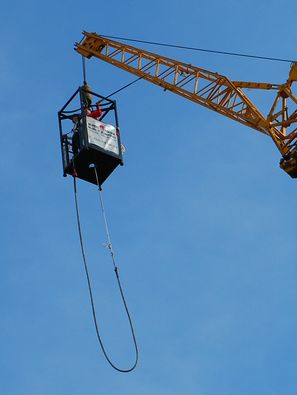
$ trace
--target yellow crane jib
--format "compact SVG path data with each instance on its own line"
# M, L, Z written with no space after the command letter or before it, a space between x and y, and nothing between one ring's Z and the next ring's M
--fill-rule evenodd
M83 38L80 42L75 44L75 50L85 57L89 58L93 56L120 68L185 98L219 113L271 137L282 156L279 166L293 178L297 178L297 111L296 107L297 98L292 91L292 85L297 79L297 64L293 62L287 81L282 84L278 84L258 82L232 81L225 76L145 50L103 37L95 33L83 32ZM245 93L244 89L276 90L276 96L266 117L249 98Z

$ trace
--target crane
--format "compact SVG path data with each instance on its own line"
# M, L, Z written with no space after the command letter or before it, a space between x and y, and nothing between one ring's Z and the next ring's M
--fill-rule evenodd
M223 75L188 64L101 36L97 34L84 31L82 40L75 44L75 49L78 53L87 58L95 57L111 64L185 98L265 134L271 138L281 154L280 167L293 178L297 178L297 98L292 91L292 85L297 79L297 63L292 63L287 81L282 84L278 84L258 82L234 81ZM277 94L266 117L247 96L244 89L273 90Z

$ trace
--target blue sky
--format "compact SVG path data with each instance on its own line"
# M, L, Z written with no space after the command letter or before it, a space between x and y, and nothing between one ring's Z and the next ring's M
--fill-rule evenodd
M12 1L1 6L0 102L1 108L1 203L0 350L0 386L2 395L96 394L187 395L292 395L297 393L296 370L296 300L296 182L278 168L279 154L268 137L143 81L118 94L117 99L122 139L127 148L125 166L117 169L104 186L105 203L118 265L135 325L140 351L140 362L136 371L127 375L116 373L105 362L96 340L78 239L71 177L63 178L58 133L57 112L82 82L81 59L72 48L83 30L106 34L228 51L297 59L295 26L296 2L289 0L186 2L151 1L99 2L56 1L49 3ZM80 181L79 193L86 246L102 333L113 360L124 368L133 361L133 351L126 319L121 305L109 256L103 246L105 239L96 187ZM289 64L245 59L172 49L142 46L147 49L226 75L232 79L281 83L287 80ZM88 80L94 91L106 96L135 78L98 60L87 61ZM262 93L259 97L259 105L268 106L273 98Z

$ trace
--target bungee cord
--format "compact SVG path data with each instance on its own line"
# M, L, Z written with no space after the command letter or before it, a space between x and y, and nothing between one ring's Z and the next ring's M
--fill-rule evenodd
M98 323L90 276L86 257L84 245L79 211L77 187L76 180L77 175L75 171L73 175L74 185L74 189L76 213L77 223L80 243L84 266L88 287L89 294L91 305L94 324L98 341L105 358L112 368L119 372L128 373L132 371L136 368L138 362L139 354L134 328L131 317L121 283L117 266L116 265L113 249L104 206L102 192L98 179L97 169L94 166L95 175L99 192L100 199L100 203L102 211L108 243L107 247L110 252L111 257L120 293L121 297L128 320L133 340L135 351L135 360L131 367L124 369L118 367L112 362L105 349L101 336Z

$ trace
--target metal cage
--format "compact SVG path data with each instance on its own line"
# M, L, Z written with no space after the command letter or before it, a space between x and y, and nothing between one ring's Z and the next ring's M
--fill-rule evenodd
M123 165L122 150L118 120L116 102L91 91L89 87L87 85L79 87L58 113L63 169L63 176L74 175L81 179L97 185L94 169L94 165L97 170L99 185L101 186L118 165ZM89 115L97 104L101 107L101 114L96 120ZM92 98L96 98L97 102L95 106L92 102Z

